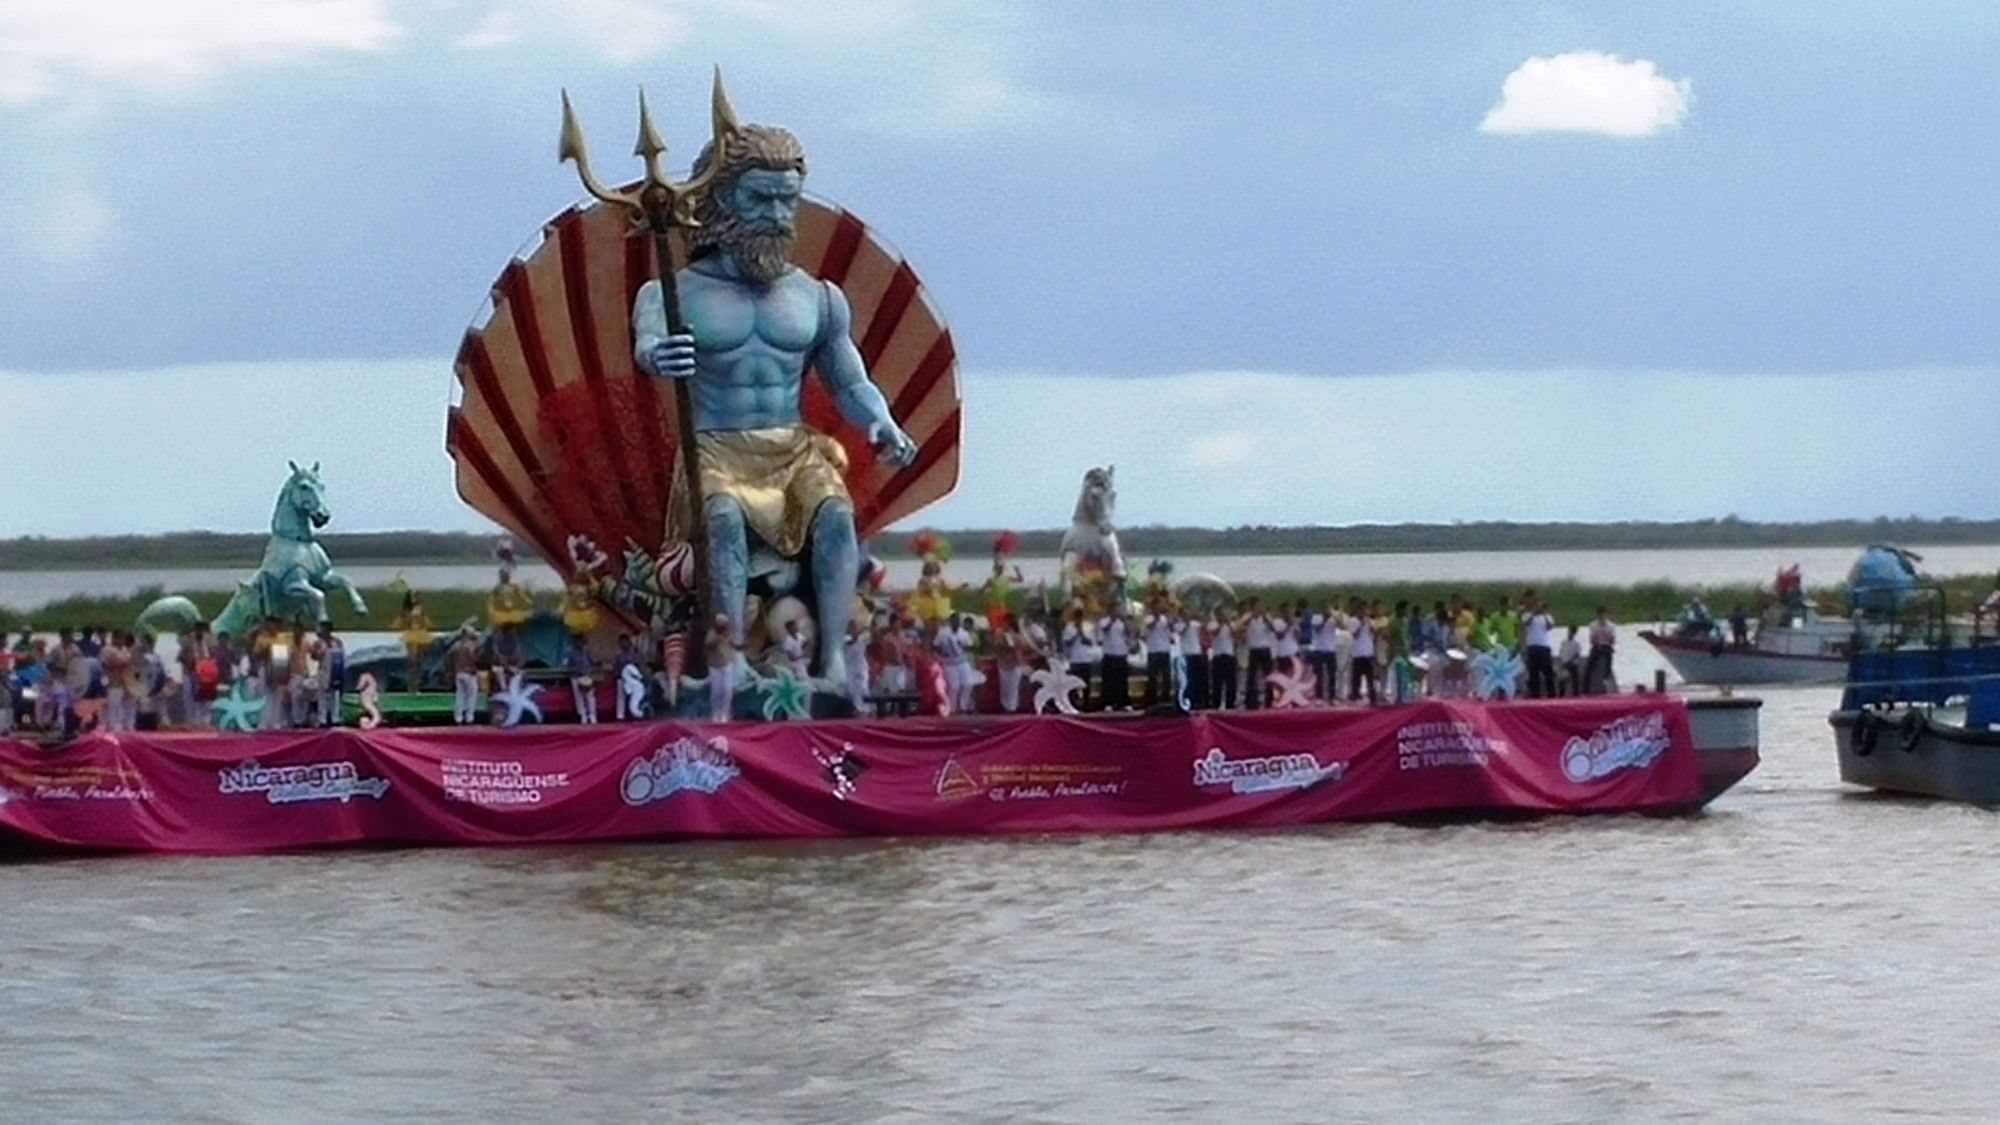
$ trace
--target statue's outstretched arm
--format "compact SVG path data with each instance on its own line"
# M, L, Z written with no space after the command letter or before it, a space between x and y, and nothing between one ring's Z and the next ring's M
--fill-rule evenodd
M894 420L885 397L868 376L860 354L851 337L851 310L842 291L836 285L821 283L826 299L826 315L814 364L827 385L842 416L866 432L870 444L878 449L883 459L900 466L914 462L917 452L915 445Z

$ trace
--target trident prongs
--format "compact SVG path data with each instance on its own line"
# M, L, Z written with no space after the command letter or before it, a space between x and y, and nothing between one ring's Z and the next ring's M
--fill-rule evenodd
M677 183L668 178L661 165L668 146L652 120L643 86L639 92L639 131L633 152L644 161L644 177L635 189L620 191L607 188L593 175L582 128L565 89L562 94L563 120L558 149L559 162L573 162L584 190L598 200L627 208L649 222L686 227L694 225L691 197L711 183L723 163L720 152L693 179ZM739 126L716 67L711 104L712 142L719 150Z

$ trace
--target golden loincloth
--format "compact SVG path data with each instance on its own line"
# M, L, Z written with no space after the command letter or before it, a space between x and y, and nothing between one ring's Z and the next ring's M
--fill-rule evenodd
M734 431L701 431L696 436L703 501L727 494L741 505L748 531L785 558L798 557L805 548L813 516L826 500L849 500L844 478L847 467L846 451L834 439L803 426L784 426ZM686 540L687 500L677 472L668 530L669 540Z

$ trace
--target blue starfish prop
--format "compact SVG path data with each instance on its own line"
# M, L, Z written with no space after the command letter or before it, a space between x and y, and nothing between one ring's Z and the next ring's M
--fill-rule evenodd
M766 720L791 719L803 720L810 718L810 688L808 682L797 677L789 668L780 668L776 675L764 679L762 685L766 689L761 709Z
M525 716L531 715L536 724L543 723L543 716L537 700L540 690L539 686L526 682L522 673L516 671L504 690L493 693L491 700L502 704L506 709L501 725L508 728L519 726Z
M220 730L244 732L250 732L258 729L261 716L268 702L268 697L263 695L249 696L245 681L236 681L228 691L213 702L212 713L216 727Z
M1475 680L1473 691L1476 697L1488 700L1503 697L1511 699L1515 696L1523 665L1521 658L1509 649L1495 646L1477 657L1471 662Z

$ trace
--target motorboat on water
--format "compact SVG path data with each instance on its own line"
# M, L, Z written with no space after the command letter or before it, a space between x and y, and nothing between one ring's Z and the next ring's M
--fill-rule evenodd
M1863 551L1848 574L1848 591L1861 591L1855 615L1824 615L1807 601L1797 565L1778 571L1771 601L1754 620L1732 614L1730 620L1717 619L1698 596L1671 625L1639 632L1686 683L1725 686L1837 684L1847 678L1849 661L1858 643L1864 650L1880 648L1898 638L1898 625L1886 609L1918 588L1920 556L1901 548L1876 544ZM1939 628L1954 646L1971 647L1981 635L1977 621L1945 620Z
M1847 683L1840 706L1828 719L1834 731L1841 781L1881 791L1987 805L2000 805L2000 638L1974 633L1968 637L1944 622L1942 591L1926 586L1909 594L1910 601L1923 603L1920 625L1892 635L1879 646L1858 642L1847 664ZM1908 622L1908 606L1898 616Z

